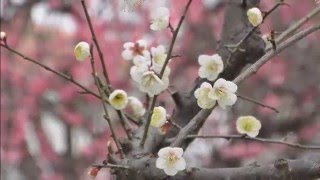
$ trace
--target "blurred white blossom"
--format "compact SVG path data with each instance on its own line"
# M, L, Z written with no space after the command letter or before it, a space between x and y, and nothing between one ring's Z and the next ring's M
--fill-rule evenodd
M224 67L223 62L221 58L222 57L217 54L215 54L211 56L207 55L200 55L198 59L198 61L200 65L199 71L198 73L200 78L206 78L210 81L214 81L223 70Z
M153 110L151 118L151 122L150 124L151 126L159 128L165 124L167 119L166 120L167 112L166 114L166 109L161 106L157 106L159 107L155 107Z
M211 84L207 83L208 82L203 82L199 88L195 90L194 95L196 97L198 106L204 109L209 109L213 108L217 101L210 98L209 97L209 93L212 89L212 88Z
M141 56L147 58L145 59L150 59L150 53L147 49L147 42L144 40L138 40L138 41L134 43L132 42L128 42L124 43L123 47L124 49L121 55L122 55L122 58L129 61L129 60L133 60L133 63L136 64L137 59L141 58Z
M110 105L114 107L115 109L120 110L125 108L128 102L127 93L125 91L118 89L116 90L115 90L111 93L109 97L109 101Z
M139 87L140 91L147 93L151 97L159 94L166 89L169 85L169 81L168 77L163 77L162 80L156 75L154 71L148 71L144 72L139 83Z
M79 42L75 47L74 50L74 54L77 60L82 61L86 59L86 58L90 56L90 46L87 42L81 41L83 42Z
M236 124L237 131L241 134L245 134L251 137L256 137L258 135L261 128L261 124L259 120L252 116L242 116L237 119Z
M153 11L152 11L150 16L151 22L150 29L156 31L162 30L168 27L169 23L169 18L170 16L169 9L165 7L158 7L158 8Z
M143 116L146 111L146 110L143 105L143 103L137 98L132 96L128 98L129 101L127 106L130 108L134 116L138 118Z
M248 19L251 24L255 27L261 24L263 20L263 17L261 12L258 8L254 7L254 8L249 9L247 12Z
M222 78L219 78L214 84L213 88L211 90L208 95L210 99L215 100L217 101L219 106L224 109L227 107L225 106L230 106L236 103L237 97L235 93L236 93L237 89L237 85L234 83L230 81L228 81Z
M180 171L184 170L186 167L186 163L183 157L183 150L182 148L174 147L166 147L159 150L158 155L159 156L156 161L156 167L160 169L163 169L166 174L170 176L174 176L175 175Z

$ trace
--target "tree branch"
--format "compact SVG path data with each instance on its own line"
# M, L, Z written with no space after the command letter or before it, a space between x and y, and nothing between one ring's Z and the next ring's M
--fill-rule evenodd
M267 108L277 113L279 113L279 109L278 111L277 109L273 107L262 103L256 100L249 97L248 97L241 95L237 94L237 98L238 97L249 102L251 102L262 107Z
M270 52L266 54L255 63L233 80L234 83L238 84L246 78L253 74L254 73L265 63L273 57L281 52L288 47L296 42L301 39L320 28L320 24L319 24L298 33L279 45L277 49L274 51ZM194 117L191 120L184 128L182 128L177 136L171 146L182 146L183 141L184 141L186 136L191 134L191 132L195 132L201 128L201 124L203 124L214 108L210 109L203 109Z
M57 71L43 64L42 64L35 60L26 56L19 52L11 48L6 44L0 44L1 47L3 47L13 53L23 58L23 59L33 63L45 69L46 70L51 72L55 74L60 77L61 77L74 84L81 88L86 94L90 94L94 96L99 99L101 99L101 97L99 95L85 87L78 82L73 79L72 77L65 74Z
M289 39L277 46L277 49L274 51L266 53L263 57L260 58L257 62L252 65L238 76L238 77L233 80L233 82L237 84L239 83L251 75L257 72L258 69L268 61L275 56L281 52L285 49L303 38L312 33L320 29L320 24L317 24L317 25L310 27L300 32L289 38Z
M287 142L283 140L277 140L261 138L254 138L246 136L240 135L189 135L186 137L190 139L199 138L214 139L218 138L227 139L231 139L248 140L255 141L263 143L279 144L284 145L295 148L307 150L320 150L320 146L304 145L293 143Z
M104 57L99 44L94 31L88 11L84 0L81 0L81 2L83 9L85 13L86 19L88 23L90 30L92 38L93 41L97 49L100 61L102 65L103 71L104 76L107 84L107 88L110 89L110 82L108 74L104 60Z
M111 135L114 140L117 147L119 151L121 158L124 158L125 156L123 149L120 143L119 144L119 140L116 135L110 119L109 114L107 108L103 99L101 99L101 101L105 114L103 117L107 120L109 127L111 131ZM99 78L95 69L93 53L92 50L93 52L92 45L90 48L90 55L91 55L90 59L92 71L92 74L95 81L96 87L98 88L100 96L102 97L106 96L100 86L99 79Z

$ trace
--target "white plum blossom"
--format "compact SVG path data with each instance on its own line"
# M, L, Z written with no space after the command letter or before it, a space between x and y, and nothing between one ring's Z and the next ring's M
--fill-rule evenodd
M236 124L237 131L241 134L245 134L249 136L250 137L256 137L258 135L261 128L261 122L259 120L252 116L242 116L237 119Z
M162 79L162 80L156 75L154 71L148 71L144 72L139 83L139 87L140 91L147 93L148 93L149 96L152 97L159 94L167 88L169 84L169 78L164 76Z
M159 107L155 107L153 110L151 118L151 122L150 125L154 127L160 128L161 127L165 124L167 119L166 118L167 116L166 109L161 106L157 106Z
M125 108L128 102L127 93L125 91L118 89L116 90L114 90L109 96L109 101L110 105L114 107L115 109L120 110Z
M151 22L150 29L156 31L162 30L168 27L169 25L169 18L170 16L169 9L165 7L158 7L158 8L151 12L150 18Z
M207 83L208 82L203 82L199 88L195 90L194 95L196 97L198 106L204 109L209 109L213 108L217 101L210 98L209 97L209 93L212 89L212 88L211 84Z
M132 97L128 97L129 102L128 103L127 108L128 106L131 110L134 116L140 118L138 117L142 117L145 114L146 110L143 105L143 104L138 98L134 97L130 96Z
M132 78L135 82L140 83L142 78L143 74L144 73L149 70L149 66L150 60L149 62L145 60L145 59L140 57L136 59L136 63L135 65L131 67L130 72L130 74Z
M183 157L183 150L182 148L174 147L166 147L159 150L158 155L159 156L156 161L156 167L160 169L163 169L166 174L170 176L174 176L175 175L180 171L184 170L186 167L186 163Z
M237 85L234 83L230 81L224 80L226 79L219 78L214 84L212 89L211 90L208 95L210 99L215 100L217 101L219 106L224 109L227 107L225 106L230 106L236 103L237 98L236 94L235 94L237 90Z
M224 67L222 59L218 54L215 54L211 56L207 55L200 55L198 59L198 61L200 65L199 71L198 73L200 78L206 78L210 81L214 81L223 70Z
M77 60L82 61L86 59L86 58L90 56L90 46L87 42L81 41L83 42L79 42L75 47L74 50L74 54Z
M256 7L249 9L247 12L247 16L250 23L255 27L261 24L263 20L263 17L261 11L257 8Z
M138 40L138 41L134 43L132 42L128 42L124 43L123 47L124 49L121 55L123 59L128 60L133 60L134 65L135 64L137 59L139 59L140 56L147 58L145 59L150 59L150 53L147 49L147 42L144 40Z
M153 47L151 48L152 62L152 69L156 70L156 71L160 72L165 61L167 57L166 51L164 46L162 45L157 46L159 47Z
M6 33L2 31L0 33L0 39L1 41L5 40L6 36Z

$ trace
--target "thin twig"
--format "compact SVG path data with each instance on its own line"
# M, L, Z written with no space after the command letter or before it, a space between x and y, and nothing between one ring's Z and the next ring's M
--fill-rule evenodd
M189 0L185 8L183 15L181 17L177 27L174 31L171 43L170 44L170 45L167 56L164 63L160 73L160 78L161 80L164 73L165 69L168 64L171 57L174 45L178 34L182 24L184 20L188 10L192 1L193 0Z
M283 32L275 39L276 43L280 43L281 42L290 35L302 26L307 22L318 14L319 14L320 10L320 6L315 7L312 11L297 22L292 25L286 30ZM266 47L266 51L268 51L272 49L272 47L273 46L269 45Z
M231 53L226 62L227 62L228 65L235 54L236 52L241 50L241 46L252 34L254 32L260 27L258 26L256 26L252 28L238 43L234 45L225 45ZM269 15L279 7L282 5L287 5L286 3L282 2L278 2L268 11L263 15L263 19L261 25Z
M317 25L310 27L296 34L284 42L277 46L277 49L274 51L270 51L267 53L256 62L247 69L244 71L233 80L233 82L237 84L256 72L257 72L257 70L269 60L281 52L285 49L303 38L312 33L320 29L320 24L317 24Z
M111 131L111 135L114 140L117 147L120 153L121 158L124 158L125 156L124 152L120 143L119 144L119 140L116 135L110 119L109 116L109 114L107 108L103 99L101 99L101 103L102 103L105 114L104 117L107 121L110 129ZM92 71L92 74L95 81L96 87L98 88L100 96L103 97L105 97L104 91L102 90L99 82L99 78L95 69L93 53L93 49L91 45L90 49L90 53L91 55L90 59Z
M315 31L319 29L320 29L320 24L317 24L298 33L287 40L280 44L276 50L271 52L271 51L267 53L262 57L255 63L252 65L233 80L234 83L238 84L245 79L257 71L259 68L273 57L275 56L291 45L310 34ZM194 116L187 125L182 128L174 140L171 144L171 146L181 146L184 141L185 137L189 135L192 132L198 129L200 125L204 122L211 113L214 108L210 109L203 109Z
M108 163L109 164L103 164L99 165L101 164L96 164L92 165L93 167L102 168L111 168L126 169L130 169L130 167L128 166L117 165Z
M261 138L254 138L246 136L240 135L211 135L207 136L201 135L188 135L187 138L192 138L190 139L199 138L212 138L210 139L216 138L231 139L239 139L257 141L257 142L266 143L279 144L286 145L290 147L301 149L314 150L320 150L320 146L314 146L297 144L288 142L281 140L277 140Z
M140 146L143 147L147 138L149 127L151 122L151 118L153 111L154 108L156 103L156 100L158 96L154 96L152 99L150 107L148 113L147 122L146 122L144 131L143 136L141 141Z
M167 56L163 65L160 73L159 78L162 79L163 75L167 65L168 65L169 61L172 56L172 53L175 42L180 29L183 22L185 18L187 12L191 4L192 0L189 0L181 17L177 27L174 31L172 39L170 45L167 55ZM150 124L151 122L152 111L155 106L156 101L158 96L154 96L152 100L148 115L147 122L145 126L143 137L141 141L140 146L143 147L147 138L148 133ZM169 27L170 29L170 26Z
M128 138L131 139L132 135L132 129L130 125L127 120L127 118L123 115L122 111L118 110L116 110L116 112L120 120L120 122L124 128Z
M78 82L73 79L72 77L65 74L57 71L51 68L50 67L40 63L37 61L31 58L26 56L19 52L9 47L8 45L4 44L0 44L0 46L5 48L11 52L23 58L23 59L33 63L45 69L46 70L51 72L55 74L60 77L61 77L74 84L81 88L86 94L90 94L94 96L99 99L101 99L101 97L96 93L90 90L82 85Z
M237 94L237 98L238 97L242 99L253 103L265 108L267 108L277 113L279 113L279 109L278 111L277 109L273 107L262 103L252 98Z
M103 74L105 78L107 85L108 89L110 86L110 82L106 66L104 61L104 57L99 44L93 28L89 14L84 0L81 0L81 2L83 9L85 13L86 19L88 23L90 30L92 38L93 41L97 49L100 61L102 65L103 70Z

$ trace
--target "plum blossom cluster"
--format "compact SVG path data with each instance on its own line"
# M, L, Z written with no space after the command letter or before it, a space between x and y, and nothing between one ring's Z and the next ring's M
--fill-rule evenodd
M130 70L130 74L133 80L138 86L140 91L147 93L151 97L159 94L166 89L169 85L169 80L170 68L166 66L162 77L160 79L160 74L163 66L167 57L166 51L164 46L160 45L156 47L151 47L151 54L147 49L147 42L143 40L139 40L135 43L131 42L124 43L124 50L122 54L123 59L134 62Z
M215 82L213 86L209 83L207 82L203 82L199 88L194 92L195 98L196 96L198 106L204 109L209 109L213 108L217 102L219 106L224 109L228 106L232 106L236 102L237 98L236 94L235 94L237 90L237 85L230 81L220 78Z

